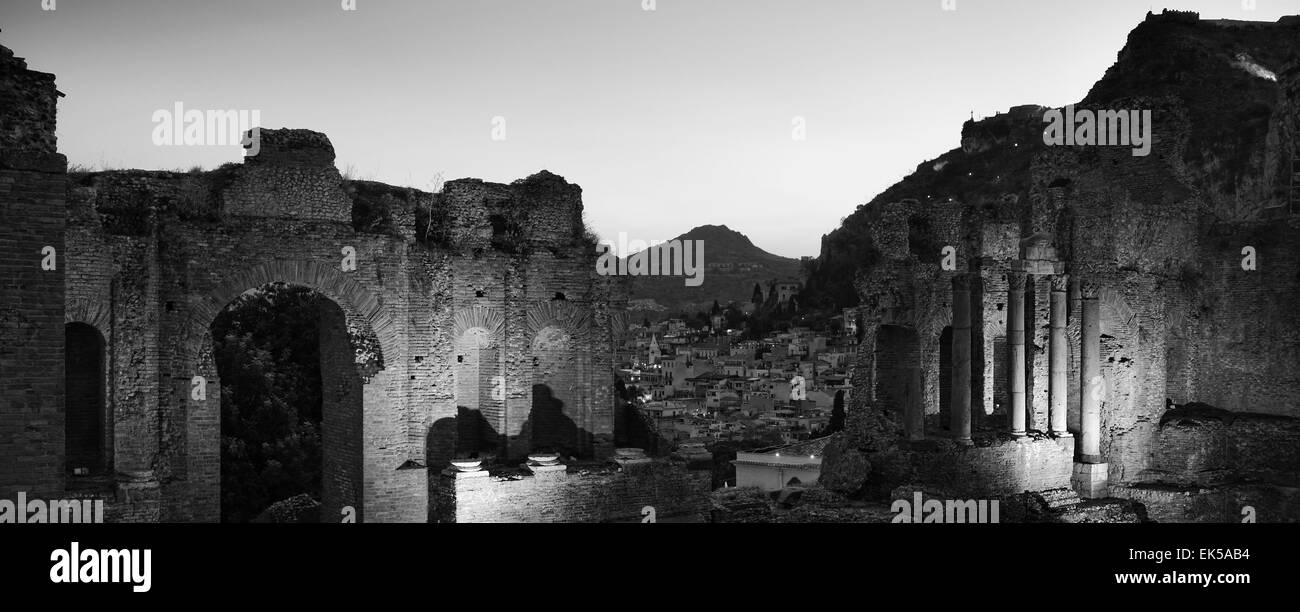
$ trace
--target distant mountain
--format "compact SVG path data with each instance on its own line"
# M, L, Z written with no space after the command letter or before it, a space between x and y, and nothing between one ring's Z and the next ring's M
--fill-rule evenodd
M637 276L632 278L629 309L634 317L645 316L651 319L662 318L684 312L691 314L709 309L715 300L724 306L730 302L748 303L752 300L754 284L760 283L766 292L771 281L801 278L801 265L799 260L769 253L756 246L747 236L724 225L704 225L692 229L676 238L680 240L702 241L704 245L704 268L703 283L697 287L687 286L681 276Z

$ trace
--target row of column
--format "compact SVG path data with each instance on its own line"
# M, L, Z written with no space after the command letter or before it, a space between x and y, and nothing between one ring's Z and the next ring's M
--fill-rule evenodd
M1094 283L1084 282L1082 288L1080 367L1081 383L1081 457L1084 463L1099 463L1100 403L1103 392L1099 358L1099 306L1097 288ZM971 393L972 349L969 275L954 276L952 283L952 397L951 430L958 443L969 444L971 439ZM1051 435L1059 437L1070 437L1067 427L1067 387L1068 353L1066 323L1068 276L1064 274L1051 275L1049 354L1049 421ZM1025 303L1026 272L1013 271L1008 274L1007 329L1011 433L1018 437L1026 436ZM911 439L922 437L921 422L923 410L918 393L911 393L912 398L905 421ZM919 368L913 375L912 386L919 387Z

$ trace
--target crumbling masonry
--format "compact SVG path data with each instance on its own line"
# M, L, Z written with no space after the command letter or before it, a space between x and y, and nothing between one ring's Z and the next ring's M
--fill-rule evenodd
M1300 353L1300 210L1293 205L1300 134L1300 63L1292 62L1258 87L1277 96L1258 140L1244 151L1244 177L1225 198L1197 178L1221 174L1231 151L1223 142L1195 142L1189 111L1178 99L1109 99L1099 108L1154 109L1154 150L1149 157L1134 157L1127 147L1039 147L1028 163L1028 199L1009 192L998 202L962 202L938 192L932 199L905 199L879 207L869 231L880 257L857 278L859 326L863 333L854 371L854 393L847 436L827 451L821 482L848 493L904 498L915 489L950 498L998 496L1071 487L1081 498L1121 497L1141 502L1150 518L1162 521L1240 521L1251 506L1260 521L1300 521L1300 371L1295 356ZM965 126L960 155L973 158L1041 143L1045 108L1027 106ZM1293 45L1300 28L1295 17L1278 24L1200 24L1194 15L1152 16L1131 41L1163 35L1189 37L1274 36ZM1186 162L1190 146L1220 147L1204 168ZM1235 116L1215 115L1211 127L1235 136L1243 130Z
M57 93L53 75L32 71L7 48L0 52L0 496L106 498L111 521L219 521L221 382L214 364L210 324L235 296L277 281L315 288L332 302L320 319L323 393L323 521L346 515L348 506L365 522L448 520L546 520L571 514L525 516L482 491L457 507L454 474L442 472L453 457L475 455L496 466L518 465L531 452L554 451L565 461L601 460L613 454L613 348L624 327L625 285L595 274L595 245L584 230L580 188L546 171L508 185L469 179L450 181L438 195L368 182L345 182L334 165L334 150L325 135L304 130L261 130L258 154L208 173L117 171L69 176L55 141ZM622 520L639 512L637 487L671 480L687 506L705 498L709 480L677 464L636 475L624 502L602 498L603 515L580 515L591 520ZM565 488L565 474L551 474L528 489ZM582 498L571 491L555 498L577 505ZM659 500L661 513L672 513L675 499Z

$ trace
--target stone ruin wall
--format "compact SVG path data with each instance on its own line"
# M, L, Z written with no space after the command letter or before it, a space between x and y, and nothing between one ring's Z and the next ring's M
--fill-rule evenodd
M60 272L42 270L43 248L53 246L60 269L64 256L66 158L57 152L55 111L58 97L53 75L30 70L24 60L0 46L0 283L0 393L0 496L23 490L35 495L50 495L63 490L62 478L64 387L62 378L49 377L49 372L61 372L64 358L64 282Z
M1295 454L1268 450L1293 443L1300 410L1300 371L1294 367L1300 346L1300 315L1293 306L1300 289L1300 245L1294 239L1300 217L1268 194L1286 193L1263 184L1229 205L1199 192L1182 160L1188 132L1184 109L1173 100L1127 100L1114 108L1154 108L1155 144L1151 156L1134 158L1125 147L1051 148L1033 157L1030 202L1017 208L1018 222L984 218L963 203L902 201L885 207L871 237L883 254L883 263L863 272L857 281L865 332L853 373L854 386L872 389L876 372L875 335L880 324L902 325L919 332L926 413L938 412L936 340L951 320L949 282L953 274L917 257L909 243L908 219L926 216L939 243L958 247L958 270L976 272L972 287L974 413L993 414L991 403L1003 400L994 347L1005 331L1006 273L1029 237L1045 236L1069 271L1067 334L1070 339L1069 429L1078 435L1080 276L1098 281L1101 310L1101 365L1106 384L1102 410L1102 454L1108 459L1113 493L1144 501L1164 520L1233 520L1241 501L1264 504L1260 520L1295 520L1299 506L1291 493L1300 470ZM1041 279L1026 296L1029 322L1026 326L1028 429L1046 430L1047 384L1048 283ZM1256 159L1261 173L1289 158L1296 147L1297 71L1292 70L1265 146ZM1167 398L1178 404L1200 402L1235 413L1260 413L1225 422L1208 419L1175 420L1161 425ZM873 406L870 392L852 396L858 429L898 435L902 416L865 425ZM1243 245L1256 248L1260 264L1256 271L1241 270ZM920 458L913 467L946 483L939 470L922 468ZM1202 492L1152 493L1162 488L1180 488ZM957 217L969 229L962 235L952 226ZM1265 485L1231 485L1263 480Z
M433 494L432 522L515 523L559 522L644 522L653 511L655 522L708 522L712 508L708 494L712 487L712 463L690 463L664 458L658 458L639 464L617 466L610 464L569 466L567 470L528 472L523 470L494 472L459 473L449 470L441 476Z
M218 493L220 380L212 359L208 326L222 307L242 291L278 280L317 288L346 313L346 337L354 354L361 418L334 435L341 440L362 439L359 472L364 474L364 489L352 497L365 500L367 520L421 520L427 507L425 466L436 469L457 453L486 450L460 439L465 419L479 420L476 406L457 406L456 379L461 348L456 333L484 328L487 341L503 348L499 373L506 386L504 421L488 424L509 438L509 457L519 457L530 449L530 439L522 428L532 411L534 338L545 328L562 328L571 341L555 350L574 376L558 382L555 395L564 401L563 416L577 424L584 456L608 455L612 445L612 404L610 298L594 273L593 252L572 235L581 218L580 191L556 176L543 174L509 186L471 180L450 182L444 196L417 193L409 208L392 210L392 232L363 233L353 229L353 205L333 164L333 150L321 134L265 130L257 161L222 170L227 187L205 202L192 203L195 178L164 173L108 173L87 178L76 191L85 224L74 224L68 300L93 313L106 313L114 362L137 364L116 370L112 385L118 471L152 472L163 488L163 520L214 520ZM421 201L453 221L442 244L416 242L414 212ZM505 254L493 245L488 205L518 229L516 252ZM195 373L208 379L209 396L204 403L190 399L190 379ZM340 270L344 247L355 248L357 270Z
M502 463L523 457L544 434L584 458L610 456L613 444L613 348L625 325L626 285L595 274L595 248L583 231L581 189L546 171L508 185L466 179L449 182L439 195L341 178L327 137L307 130L260 130L260 154L206 173L114 171L69 176L53 137L57 94L53 75L33 72L4 48L0 156L0 261L6 281L0 312L0 457L0 495L86 496L107 499L110 521L215 521L219 506L220 379L213 362L210 324L225 305L245 290L280 281L316 288L337 307L337 319L321 322L326 401L346 416L325 423L324 439L337 445L330 471L337 481L325 514L355 502L366 521L427 521L432 481L453 455L471 452L498 453ZM85 479L65 474L63 376L64 323L92 326L102 338L109 478ZM482 390L505 386L500 408L484 416L456 389L468 337L496 348L496 370L477 372ZM534 418L534 383L549 385L552 412L546 425ZM39 265L44 245L58 249L58 269L43 272ZM206 399L193 399L194 376L206 378ZM355 249L356 270L343 271L344 247Z

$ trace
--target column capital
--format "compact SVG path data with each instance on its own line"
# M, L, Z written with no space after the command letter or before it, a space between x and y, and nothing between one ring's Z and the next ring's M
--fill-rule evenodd
M1009 286L1009 291L1018 291L1023 292L1025 288L1027 276L1027 272L1014 270L1009 272L1005 275Z
M1051 292L1068 292L1069 274L1057 274L1051 276Z
M1085 279L1080 282L1080 291L1082 299L1094 299L1098 298L1101 285L1099 282L1095 280Z

